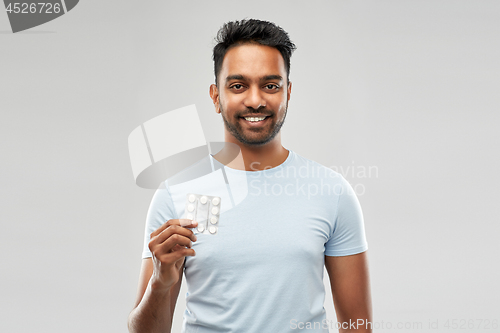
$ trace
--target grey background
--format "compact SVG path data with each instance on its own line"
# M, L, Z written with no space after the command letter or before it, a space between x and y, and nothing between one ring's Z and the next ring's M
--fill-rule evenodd
M474 319L498 320L499 279L498 254L499 123L500 53L500 3L496 1L301 1L245 2L223 1L150 1L81 1L69 14L23 33L11 34L5 11L0 12L0 89L2 173L0 191L1 300L0 323L1 332L126 332L126 319L134 302L140 265L145 215L153 192L134 185L128 154L127 136L135 127L157 115L190 104L196 104L209 140L222 140L222 121L215 113L207 92L213 81L211 51L213 37L224 21L253 17L274 21L288 31L298 48L291 61L292 96L283 135L284 146L327 166L360 169L376 166L378 173L365 176L344 172L352 185L365 191L359 197L364 212L369 251L375 323L391 323L394 331L426 331L429 321L438 321L442 331L447 319L472 320L475 328L457 331L491 332ZM173 331L179 331L184 303L181 291ZM422 323L422 329L395 329L397 323ZM330 294L326 302L329 320L334 318Z

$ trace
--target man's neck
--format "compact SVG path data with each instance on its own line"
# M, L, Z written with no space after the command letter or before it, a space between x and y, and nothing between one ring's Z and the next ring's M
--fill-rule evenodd
M283 163L288 158L289 151L282 146L280 140L273 140L273 141L261 146L249 146L239 143L229 144L219 152L213 156L216 160L229 167L234 169L250 171L255 171L273 168ZM236 149L235 145L237 145L239 149L238 156L234 158Z

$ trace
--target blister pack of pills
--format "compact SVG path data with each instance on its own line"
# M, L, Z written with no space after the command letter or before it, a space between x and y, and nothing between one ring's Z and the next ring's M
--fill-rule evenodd
M186 206L185 210L186 218L198 222L198 226L192 230L197 233L211 234L214 235L218 233L220 212L221 198L216 196L202 195L191 193L187 195Z

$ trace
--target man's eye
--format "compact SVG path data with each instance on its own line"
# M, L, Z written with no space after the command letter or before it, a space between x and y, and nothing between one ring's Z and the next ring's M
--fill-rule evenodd
M270 84L266 85L266 88L270 90L274 90L279 88L279 86L275 84Z
M240 84L236 84L231 87L232 88L238 90L242 88L243 86Z

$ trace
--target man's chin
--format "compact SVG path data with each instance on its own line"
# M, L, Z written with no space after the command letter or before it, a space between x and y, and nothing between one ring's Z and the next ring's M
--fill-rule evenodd
M270 140L267 140L263 141L250 141L240 142L248 146L255 147L263 146L263 145L267 144Z
M261 146L266 144L270 142L274 138L267 135L263 137L251 137L239 135L237 138L241 143L250 146Z

